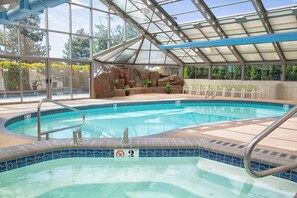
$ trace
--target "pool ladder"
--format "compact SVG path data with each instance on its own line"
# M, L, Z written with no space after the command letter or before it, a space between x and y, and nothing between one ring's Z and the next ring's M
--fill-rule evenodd
M289 170L297 168L297 163L295 163L274 168L270 169L260 172L256 172L252 169L251 164L251 154L255 146L272 132L294 115L297 111L297 105L296 105L288 112L281 117L266 128L254 138L251 140L247 147L245 151L244 160L244 166L246 171L250 176L255 177L263 177L278 173Z
M78 144L82 139L82 132L81 127L85 122L85 114L80 110L76 108L71 107L55 101L51 100L47 98L42 98L38 104L37 110L38 128L38 141L41 141L41 137L42 135L46 135L46 140L49 140L49 134L69 129L78 128L74 131L73 132L73 142L74 144ZM81 113L82 117L82 120L80 124L70 126L56 129L43 132L41 132L41 107L43 103L44 102L50 102L54 104L58 105L73 111Z

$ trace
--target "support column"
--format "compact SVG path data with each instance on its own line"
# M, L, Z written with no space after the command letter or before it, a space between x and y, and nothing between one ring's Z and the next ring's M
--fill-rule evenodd
M245 65L241 65L241 81L244 81L245 79Z
M179 68L179 76L182 78L184 78L184 65L180 65Z
M284 64L282 66L282 72L281 81L285 81L286 79L286 70L287 66L288 65Z
M212 65L209 65L208 79L209 80L213 79L212 78Z

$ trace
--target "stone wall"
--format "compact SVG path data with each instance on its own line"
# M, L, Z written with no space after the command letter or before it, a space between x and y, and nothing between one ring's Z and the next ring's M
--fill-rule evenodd
M94 98L107 98L115 96L123 96L125 86L129 85L132 90L133 94L154 93L164 93L164 86L167 82L174 86L173 93L182 93L182 86L184 85L184 81L181 77L177 76L163 76L157 72L151 72L141 67L111 67L108 72L106 72L95 77L94 82ZM150 79L152 82L151 87L143 89L143 81L146 79ZM115 89L114 81L119 81ZM123 90L117 90L121 88Z
M217 80L197 79L185 79L185 84L188 85L209 84L215 84L220 85L218 84L223 84L246 85L254 85L256 86L256 90L263 91L264 93L264 98L268 99L272 99L293 100L297 100L297 83L296 81L292 82L288 81L250 81L230 80ZM276 91L277 86L281 86L280 93L279 95L277 89Z

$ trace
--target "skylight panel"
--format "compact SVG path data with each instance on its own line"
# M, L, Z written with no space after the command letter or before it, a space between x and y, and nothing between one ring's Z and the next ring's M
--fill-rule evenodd
M237 15L250 12L255 12L255 9L252 3L250 2L243 2L245 3L231 4L226 4L226 6L216 7L211 8L211 10L216 17L219 18L224 16L228 16Z
M279 7L290 6L290 5L295 6L297 5L297 1L295 0L262 0L262 2L264 5L266 9L270 9Z

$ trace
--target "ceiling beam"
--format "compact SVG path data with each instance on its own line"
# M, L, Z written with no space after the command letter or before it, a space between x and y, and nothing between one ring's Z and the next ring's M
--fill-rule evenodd
M274 31L268 17L267 12L267 11L264 6L261 0L251 0L252 3L255 8L256 11L265 29L268 34L273 34L274 32ZM284 66L286 63L286 59L284 54L279 43L272 43L280 59Z
M288 32L271 34L267 34L256 36L242 37L230 38L213 40L209 41L205 41L191 42L178 44L170 45L161 45L160 48L162 49L166 49L187 48L195 47L202 48L213 47L228 46L241 45L254 44L271 43L280 42L293 41L297 41L297 31L293 31L295 32Z
M217 19L215 16L203 0L191 0L196 7L204 17L207 21L212 27L219 36L221 38L228 38L227 34L224 31L218 23ZM228 46L229 49L237 59L241 65L243 65L245 64L245 60L243 58L240 54L238 50L233 46Z
M161 50L158 45L162 44L150 33L146 30L128 15L115 4L114 4L112 0L100 0L105 4L114 12L125 21L129 23L136 29L147 39L157 47ZM185 64L174 54L168 50L162 50L165 54L171 58L174 62L181 66Z
M173 32L180 37L183 42L190 42L192 41L181 29L174 19L170 16L168 14L155 0L141 0L149 9L161 19L161 21L165 23L170 29ZM211 65L211 61L210 60L200 49L196 48L192 48L196 55L200 57L206 64Z

